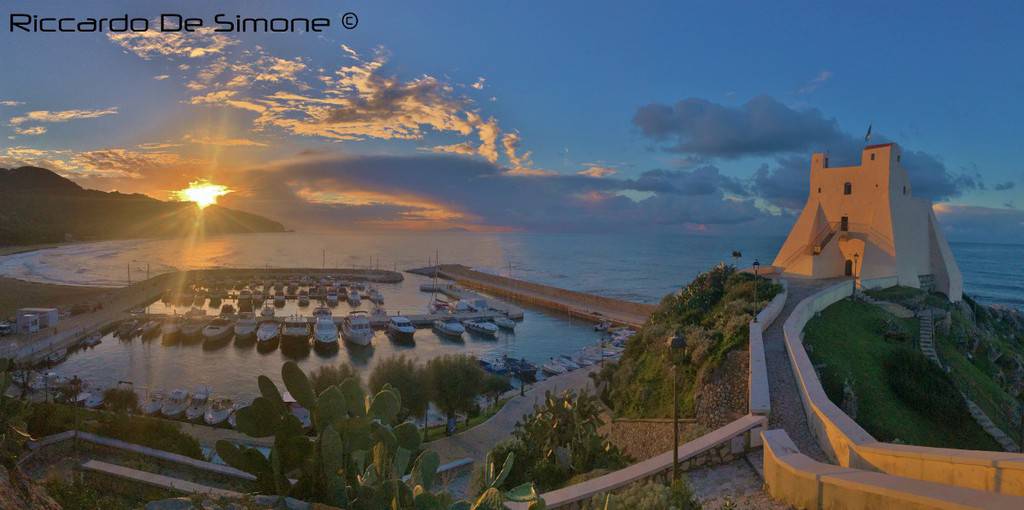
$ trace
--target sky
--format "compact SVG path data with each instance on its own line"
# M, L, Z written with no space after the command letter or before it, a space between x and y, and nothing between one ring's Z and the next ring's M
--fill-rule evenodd
M645 231L783 235L806 198L810 153L827 150L835 164L856 164L869 125L873 142L898 141L917 196L931 199L950 238L993 241L1024 240L1024 148L1020 143L1024 113L1024 67L1017 63L1024 46L1021 2L988 2L971 6L942 2L862 2L846 5L817 2L444 2L340 1L320 2L7 2L3 12L79 18L129 16L157 20L162 12L204 19L207 29L193 33L14 33L4 18L0 50L0 168L30 164L50 168L90 188L143 193L162 200L200 178L230 187L221 204L270 216L298 229L462 229L478 231ZM249 17L326 17L333 22L323 33L214 33L209 31L216 13ZM360 20L351 31L340 26L346 11Z

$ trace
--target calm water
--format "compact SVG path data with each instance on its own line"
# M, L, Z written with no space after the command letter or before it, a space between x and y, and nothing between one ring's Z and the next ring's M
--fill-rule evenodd
M145 278L147 263L152 274L177 269L213 267L376 267L404 269L426 265L436 250L442 263L460 263L495 273L516 277L567 288L645 302L655 302L715 263L729 260L733 249L743 250L743 266L756 258L769 265L783 238L779 237L742 240L676 235L612 235L472 234L468 233L336 234L289 233L215 237L190 243L179 240L135 240L82 244L0 258L0 274L35 281L88 285L121 286L131 277L133 281ZM398 346L379 332L368 350L342 345L338 352L325 357L315 351L294 353L277 350L262 355L253 347L229 343L216 349L204 349L202 344L163 346L159 339L122 341L108 336L100 346L73 354L57 371L107 386L126 379L140 388L192 388L200 384L210 384L217 393L239 398L255 394L255 376L262 373L277 379L282 361L295 358L305 370L343 360L366 372L382 359L400 351L423 361L445 353L468 353L486 357L506 353L541 363L554 355L573 352L599 339L589 324L529 308L514 334L502 333L496 341L467 336L463 344L437 338L429 329L417 330L415 347ZM1020 262L1024 245L953 243L952 247L961 267L967 292L984 302L1009 304L1024 309L1024 271L1005 271ZM427 279L406 273L404 283L381 286L389 312L420 313L431 297L417 289ZM335 315L344 315L351 309L343 302L334 310ZM292 301L278 315L295 312ZM162 311L158 303L152 311Z

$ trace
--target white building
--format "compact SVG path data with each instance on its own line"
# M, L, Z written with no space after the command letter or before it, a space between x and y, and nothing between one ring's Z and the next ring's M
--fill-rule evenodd
M56 325L59 320L59 312L57 308L22 308L16 311L17 323L17 329L19 333L33 332Z
M775 269L787 274L812 278L855 277L862 288L879 288L897 285L919 288L929 288L946 294L951 301L960 301L962 297L962 276L933 212L930 201L914 197L907 174L900 164L900 147L894 143L864 147L860 166L830 168L827 154L816 153L812 157L808 200L773 263Z

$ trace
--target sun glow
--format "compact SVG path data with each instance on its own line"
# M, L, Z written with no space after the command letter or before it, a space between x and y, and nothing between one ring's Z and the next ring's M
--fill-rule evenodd
M204 209L209 206L217 203L218 197L223 196L234 191L226 186L209 182L208 180L202 179L202 180L190 182L188 187L183 189L171 192L171 197L176 200L187 202L194 202L200 209Z

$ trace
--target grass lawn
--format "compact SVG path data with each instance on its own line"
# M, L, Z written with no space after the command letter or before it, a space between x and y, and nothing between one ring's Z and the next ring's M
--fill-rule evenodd
M890 353L898 349L915 350L913 339L918 335L917 319L897 319L912 338L901 342L886 340L882 335L887 320L894 318L889 313L875 306L846 299L831 306L809 322L805 330L805 340L811 360L818 368L823 386L834 402L841 402L843 382L850 379L858 400L856 421L877 439L884 441L896 440L913 445L986 450L1000 450L998 444L971 420L969 426L958 429L943 422L935 422L904 404L890 388L885 372L884 363Z
M510 398L498 399L497 405L493 406L476 416L470 418L468 426L464 420L457 422L455 433L463 432L480 424L483 423L500 411ZM428 442L446 437L444 424L427 428L424 437L423 441Z

